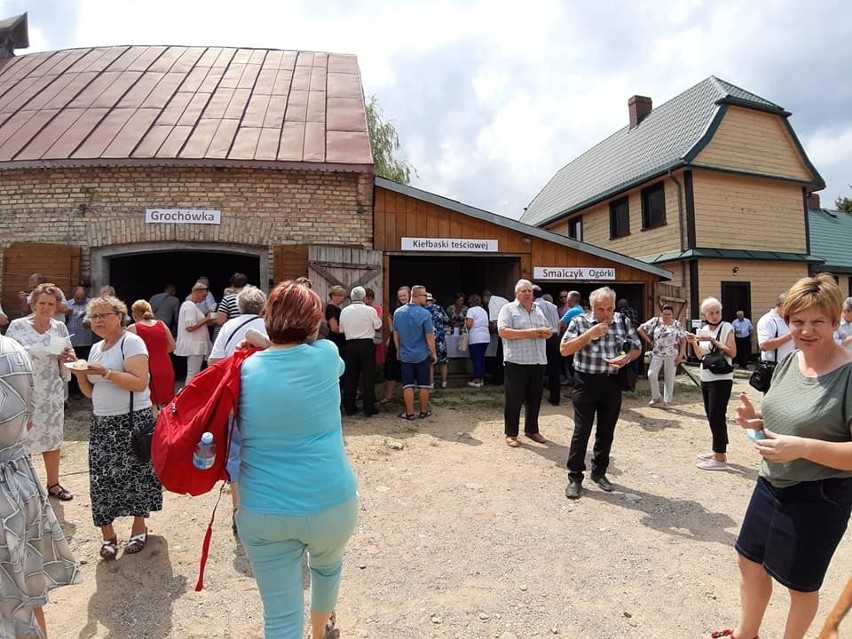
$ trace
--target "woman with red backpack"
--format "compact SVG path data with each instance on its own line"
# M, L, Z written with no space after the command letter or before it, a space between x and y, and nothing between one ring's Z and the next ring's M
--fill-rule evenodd
M245 359L241 368L239 414L242 445L240 456L239 507L236 519L239 536L252 565L264 607L265 637L280 639L300 639L303 635L303 589L300 558L307 552L311 578L311 617L312 637L331 637L337 631L326 627L337 600L345 547L354 530L358 511L356 479L344 448L338 379L345 367L332 341L316 339L325 312L319 296L304 285L289 281L281 283L270 293L264 313L265 327L272 346Z

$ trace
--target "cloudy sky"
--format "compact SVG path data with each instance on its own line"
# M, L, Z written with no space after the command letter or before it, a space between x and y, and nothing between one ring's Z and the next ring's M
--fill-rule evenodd
M809 4L795 0L681 0L572 2L551 0L516 1L260 0L145 0L0 0L0 18L29 11L31 51L122 44L224 45L341 52L357 54L366 96L377 95L386 120L393 121L403 145L398 155L416 167L413 186L515 218L559 168L627 123L627 99L634 94L651 96L657 106L712 74L774 102L792 112L791 124L828 187L821 193L823 206L831 206L836 196L852 196L852 45L852 7L847 0L818 0Z

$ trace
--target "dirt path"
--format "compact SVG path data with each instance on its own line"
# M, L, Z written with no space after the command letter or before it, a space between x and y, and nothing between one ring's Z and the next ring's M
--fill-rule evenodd
M567 389L560 407L543 406L541 430L550 442L544 446L526 440L518 450L503 444L501 388L437 390L432 418L408 424L394 417L400 408L394 404L374 419L347 418L344 423L347 447L360 482L362 508L358 529L349 547L338 611L342 637L436 639L563 637L572 639L645 638L690 638L736 623L738 591L733 543L756 476L757 458L737 426L731 426L730 472L697 471L695 455L708 449L710 436L697 390L682 379L673 411L648 408L646 390L627 397L616 435L610 476L617 490L607 495L587 480L581 501L565 500L566 460L572 425ZM46 611L53 638L262 638L262 611L248 563L230 531L230 497L224 497L218 513L204 591L194 592L201 541L217 495L195 498L167 495L164 510L151 518L149 545L143 553L108 563L98 561L99 535L91 523L86 462L88 423L85 404L72 405L63 457L63 481L78 498L56 509L84 572L84 584L57 590ZM852 571L852 543L847 533L828 573L819 620L827 613ZM780 638L787 599L778 588L761 637ZM130 520L117 522L120 543L128 538ZM734 392L748 387L739 377Z

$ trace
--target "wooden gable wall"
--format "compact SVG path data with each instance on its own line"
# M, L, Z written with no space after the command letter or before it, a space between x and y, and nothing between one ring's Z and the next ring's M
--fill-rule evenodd
M374 217L374 249L389 253L400 252L402 237L456 238L461 239L498 239L499 256L515 255L520 258L522 276L532 279L533 266L590 267L615 268L617 281L652 284L658 282L661 278L646 271L628 266L579 250L468 215L377 186L375 190ZM488 254L475 253L481 257Z
M781 177L811 183L815 178L806 165L781 116L751 109L732 106L728 108L721 123L706 146L693 161L694 165L745 171L750 173Z

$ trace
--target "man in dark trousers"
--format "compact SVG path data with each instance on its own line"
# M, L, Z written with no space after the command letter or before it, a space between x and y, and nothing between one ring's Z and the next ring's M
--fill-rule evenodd
M544 371L546 363L546 341L551 335L550 325L538 306L533 301L533 286L529 280L520 279L515 286L515 301L503 305L498 315L498 332L503 341L505 367L504 374L504 429L507 445L514 448L519 446L518 435L521 408L525 408L525 421L524 430L526 437L541 444L546 441L539 431L538 419L541 401Z
M559 325L560 319L557 306L548 299L549 295L544 295L542 289L537 285L533 285L534 302L542 312L551 327L551 334L546 341L546 356L547 360L545 377L549 403L555 406L559 405L561 392L561 374L562 358L559 352Z
M590 478L604 491L611 492L614 488L606 476L615 429L622 402L621 390L617 371L641 355L641 342L634 326L624 315L615 312L616 294L610 287L602 287L590 293L591 315L582 314L572 319L562 338L560 349L562 355L574 354L575 377L572 398L574 409L574 428L567 465L569 476L566 498L578 499L581 494L587 447L596 415L597 423Z
M381 329L382 323L374 308L363 303L367 292L362 286L356 286L351 291L350 296L352 303L341 310L339 322L340 331L346 338L343 398L344 411L350 416L357 412L357 393L359 378L363 384L363 407L366 418L378 413L375 403L375 347L373 339L376 330Z
M736 310L736 318L732 323L735 333L735 340L737 355L737 362L740 369L746 369L751 352L751 337L753 330L753 326L750 320L744 316L744 311Z

